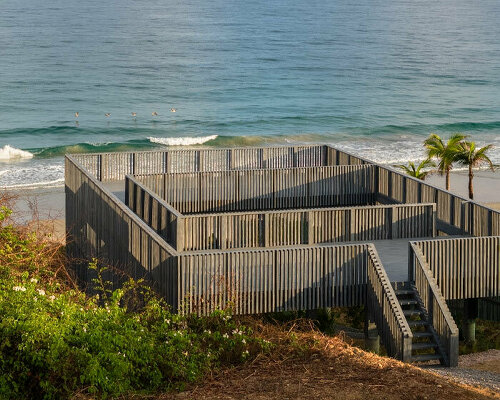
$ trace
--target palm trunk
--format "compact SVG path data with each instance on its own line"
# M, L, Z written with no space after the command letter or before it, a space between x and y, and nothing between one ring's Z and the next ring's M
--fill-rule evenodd
M446 190L450 191L450 168L447 168L446 171Z
M469 198L472 199L473 199L474 195L473 190L473 174L472 165L469 165L469 174L468 172L469 179L468 186L469 194Z

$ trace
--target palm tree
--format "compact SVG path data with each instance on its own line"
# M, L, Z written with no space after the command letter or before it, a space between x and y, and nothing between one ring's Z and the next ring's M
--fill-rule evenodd
M433 171L429 171L431 170L424 171L425 168L431 167L435 167L435 163L430 159L424 160L416 167L414 162L408 162L408 165L397 165L395 166L403 170L404 170L407 175L414 177L421 180L425 180L427 175Z
M474 194L473 189L473 168L479 167L482 164L488 164L491 169L494 170L493 164L489 157L485 153L493 147L492 143L478 149L477 148L475 142L469 142L467 141L460 144L461 150L458 154L457 161L463 165L468 166L468 174L469 180L468 184L469 198L473 199Z
M429 158L437 158L439 161L438 166L438 173L446 175L446 190L450 190L450 173L453 164L457 159L457 155L461 150L460 144L466 137L466 135L456 133L451 136L445 144L442 138L435 134L431 134L423 143L427 150L427 154Z

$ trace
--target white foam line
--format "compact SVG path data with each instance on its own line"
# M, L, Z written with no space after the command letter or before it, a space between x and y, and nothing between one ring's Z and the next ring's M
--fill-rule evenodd
M219 136L217 135L209 135L211 136L199 137L185 137L165 138L147 137L152 143L156 143L165 145L170 146L187 146L205 143L209 141L214 140Z

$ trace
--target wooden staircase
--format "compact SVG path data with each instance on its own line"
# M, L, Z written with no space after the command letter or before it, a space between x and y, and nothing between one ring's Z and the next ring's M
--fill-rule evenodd
M432 325L432 322L428 320L427 312L414 285L406 283L404 286L400 285L395 289L395 293L405 316L413 334L412 347L411 362L423 362L427 363L439 361L442 365L446 365L446 355L440 344L438 336Z

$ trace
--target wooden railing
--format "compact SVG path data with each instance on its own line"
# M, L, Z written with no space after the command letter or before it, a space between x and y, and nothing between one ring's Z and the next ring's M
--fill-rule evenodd
M160 174L154 175L134 175L137 180L153 191L182 214L222 211L239 211L357 205L373 204L374 198L374 166L357 166L308 167L230 171Z
M468 199L431 185L412 177L407 176L389 167L375 164L370 161L349 153L328 146L327 159L330 165L347 164L351 165L370 164L378 166L375 176L377 195L377 201L384 203L436 203L437 219L437 230L449 235L494 236L500 235L500 212L479 204Z
M433 237L435 233L434 204L396 205L276 211L252 211L233 213L182 215L169 204L162 200L134 177L126 176L126 204L144 221L165 239L173 247L179 251L282 246L292 245L370 240L378 240L402 238Z
M500 236L493 237L463 238L421 241L414 242L414 246L419 248L443 295L447 299L462 299L500 296Z
M439 287L419 247L414 243L409 243L410 256L409 273L410 283L414 282L416 288L421 298L428 317L428 321L431 322L434 329L439 337L439 342L441 350L445 357L444 361L445 365L453 367L458 365L458 349L459 331L451 314Z
M131 209L137 216L162 237L167 243L178 251L184 249L184 236L183 215L138 182L132 176L126 176L125 181L125 205Z
M235 314L249 314L295 310L315 309L338 306L357 306L365 303L366 281L367 245L353 245L296 246L292 248L282 248L211 251L184 253L179 255L179 298L184 299L184 305L180 311L186 313L206 314L215 309L231 306Z
M327 148L323 145L295 146L210 149L188 149L109 153L73 155L73 159L77 161L91 174L99 181L105 181L123 180L125 175L132 174L155 174L177 172L193 172L259 169L323 166L329 165L327 159Z
M413 335L404 314L387 274L373 245L368 245L367 280L367 298L366 305L368 313L375 321L379 334L389 356L397 358L403 361L410 361L412 353L412 341Z
M269 247L289 245L394 239L401 238L434 237L434 204L422 204L420 205L401 205L295 210L208 214L184 216L180 222L183 227L185 244L176 248L186 250L220 249L250 247Z

